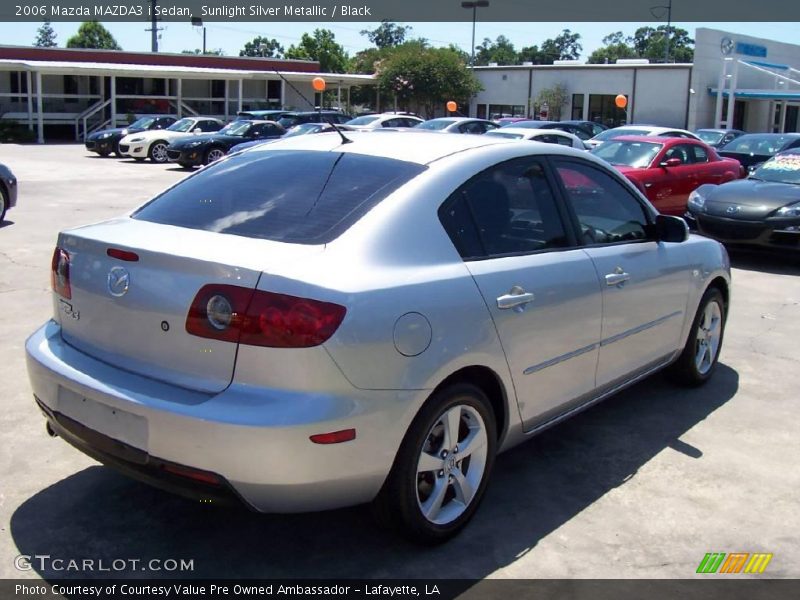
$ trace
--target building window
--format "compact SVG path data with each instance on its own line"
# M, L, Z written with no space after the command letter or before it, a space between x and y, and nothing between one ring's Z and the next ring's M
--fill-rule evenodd
M597 95L593 94L589 96L589 120L610 127L616 127L627 123L627 115L626 110L618 108L615 104L615 99L616 95Z
M281 81L275 80L267 80L267 99L272 107L273 104L280 105L281 97Z
M489 119L497 119L507 117L526 117L525 105L501 105L491 104L489 107Z
M584 94L572 94L572 107L571 116L572 120L583 120Z
M9 72L10 84L10 92L13 94L27 94L28 90L27 83L27 77L26 72L12 71Z
M211 80L211 98L225 98L225 80Z

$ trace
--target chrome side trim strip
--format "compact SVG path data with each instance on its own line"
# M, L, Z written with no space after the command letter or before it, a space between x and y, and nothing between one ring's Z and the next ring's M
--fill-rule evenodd
M621 340L656 326L670 319L682 314L682 311L676 311L650 322L605 339L600 341L600 347L605 346Z
M596 349L600 344L595 343L548 360L542 363L526 368L523 372L524 375L528 375L539 371L554 365L592 351Z

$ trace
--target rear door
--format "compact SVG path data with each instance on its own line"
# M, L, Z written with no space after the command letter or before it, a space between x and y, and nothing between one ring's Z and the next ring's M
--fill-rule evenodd
M611 174L588 162L559 157L553 159L565 195L584 238L586 255L590 257L602 288L603 304L602 329L597 371L597 388L603 389L614 385L665 360L678 348L686 307L689 279L683 248L676 244L653 241L648 235L650 219L639 199Z
M527 430L555 416L591 393L594 388L601 322L601 291L592 261L577 245L571 230L565 227L563 207L559 207L542 159L537 157L525 157L495 165L469 181L452 195L439 211L442 222L465 260L492 317L511 371L521 416Z

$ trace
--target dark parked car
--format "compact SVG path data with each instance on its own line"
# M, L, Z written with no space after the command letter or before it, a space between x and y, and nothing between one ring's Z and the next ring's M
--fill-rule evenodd
M121 156L118 145L122 138L130 133L167 128L177 121L176 116L157 116L151 115L141 117L125 128L115 128L98 131L91 134L86 138L85 145L86 149L96 153L104 157L110 155L113 151L117 156Z
M7 210L15 206L17 198L17 180L8 167L0 163L0 223L4 220Z
M719 148L730 142L736 138L745 134L745 132L737 129L727 129L705 128L695 130L695 134L704 142L712 147Z
M731 245L774 248L785 250L800 250L800 149L793 149L779 154L759 166L747 179L739 180L718 186L708 185L701 186L690 195L686 220L701 233Z
M736 138L719 149L719 153L723 156L737 159L744 167L752 170L778 153L793 148L800 148L800 133L759 133L757 134L746 134Z
M565 131L574 135L585 141L592 138L608 128L604 126L590 121L575 120L563 121L525 120L511 124L503 125L505 127L513 127L543 129L555 129Z
M308 123L294 126L282 136L282 138L295 137L295 136L319 133L335 132L334 127L329 124L321 123ZM243 142L232 147L228 152L231 153L247 149L255 146L274 141L273 139L258 139L250 141ZM336 130L343 131L354 131L354 128L346 125L336 125Z
M232 147L245 141L275 139L279 138L287 131L277 123L272 121L240 120L231 123L219 131L211 134L203 134L184 139L177 140L167 147L167 156L171 162L176 162L185 168L208 164L222 158Z
M284 116L292 113L292 111L280 110L270 109L272 110L261 110L239 111L237 114L236 120L264 120L277 121Z
M286 130L297 125L308 123L323 123L332 122L336 124L343 124L352 119L352 116L347 114L336 111L323 111L289 112L276 121Z

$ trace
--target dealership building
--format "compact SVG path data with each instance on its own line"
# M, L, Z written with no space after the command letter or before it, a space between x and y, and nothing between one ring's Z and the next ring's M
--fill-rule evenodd
M685 64L649 64L645 61L619 61L615 64L590 65L575 61L560 61L553 65L488 66L474 69L484 89L473 98L470 107L470 115L490 118L498 115L555 117L553 107L540 105L537 101L541 92L562 85L566 92L566 101L560 111L560 118L590 120L613 126L628 122L694 129L705 127L731 127L753 132L799 132L798 110L800 103L800 46L713 29L699 28L695 32L694 63ZM619 93L627 97L627 105L624 110L615 106L615 98Z
M145 53L99 50L0 46L0 119L20 123L35 131L39 143L52 138L81 140L91 132L103 128L127 124L131 115L152 114L196 115L213 116L227 120L240 111L274 108L309 110L323 102L312 88L312 79L323 76L327 87L326 101L345 108L349 105L350 90L353 86L374 85L374 77L367 75L319 73L319 63L313 61L179 54Z

